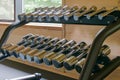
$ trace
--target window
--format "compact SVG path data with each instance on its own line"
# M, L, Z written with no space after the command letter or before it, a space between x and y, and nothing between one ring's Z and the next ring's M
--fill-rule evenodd
M40 7L48 7L46 6L51 7L53 7L51 6L57 7L62 5L62 0L24 0L23 4L24 2L24 10L25 12L29 12L35 8Z
M24 12L29 12L38 7L48 7L46 6L50 7L54 7L52 6L57 7L62 5L62 0L0 0L0 11L3 13L0 13L0 21L3 20L6 22L7 21L14 21L15 19L16 22L19 21L18 18L18 14L20 14ZM62 24L57 24L60 26L62 26ZM41 25L40 23L39 25ZM52 24L51 26L53 26Z
M24 12L27 12L25 13L33 11L35 8L42 7L55 7L62 6L62 0L23 0L23 8ZM62 27L62 24L57 24L51 23L47 24L49 23L41 23L43 24L39 23L35 24L37 23L30 23L30 25L36 25L41 26L39 25L45 26L49 26Z
M15 17L15 6L14 5L15 1L13 0L0 0L0 21L14 21Z

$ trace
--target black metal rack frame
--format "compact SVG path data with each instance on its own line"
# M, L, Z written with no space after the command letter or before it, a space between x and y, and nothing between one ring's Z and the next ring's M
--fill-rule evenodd
M118 57L112 60L108 65L108 66L103 67L100 72L96 73L95 75L91 76L91 72L94 65L97 59L97 57L100 51L100 49L105 39L111 35L115 32L119 30L120 28L120 20L115 21L116 19L110 23L109 24L111 25L105 24L107 23L103 24L103 21L102 20L99 24L98 22L98 25L102 24L102 25L108 25L107 27L105 27L98 32L92 44L91 49L88 56L87 57L86 63L83 69L80 77L79 80L94 80L98 79L96 80L101 80L103 79L115 69L120 65L120 57ZM2 46L4 43L5 45L5 43L7 40L11 31L28 23L30 23L25 20L18 22L11 25L7 27L2 36L0 40L0 50ZM65 25L65 23L68 24L82 24L80 23L74 23L74 21L70 22L72 21L68 22L64 22ZM10 55L4 54L3 55L0 59L1 60L2 60ZM93 26L95 22L96 24L95 19L91 21L90 21ZM63 22L59 22L52 21L50 22L49 23L55 22L53 23L61 23ZM45 20L44 22L46 22ZM88 24L87 22L86 24ZM84 23L85 25L85 22Z
M81 80L89 80L90 78L92 69L95 64L95 63L97 59L97 57L100 51L100 48L107 37L108 37L120 29L120 20L118 20L118 21L113 23L106 27L100 30L97 34L92 44L91 49L87 57L87 59L84 67L82 71L82 73L80 79ZM116 63L116 65L112 65L108 67L112 68L110 69L111 71L113 66L114 67L118 67L120 65L120 57L115 58L119 61L119 62ZM104 73L105 71L105 69L103 73L100 73L106 75ZM102 79L98 79L96 80L100 80ZM104 78L104 76L101 77ZM97 75L100 76L102 75Z

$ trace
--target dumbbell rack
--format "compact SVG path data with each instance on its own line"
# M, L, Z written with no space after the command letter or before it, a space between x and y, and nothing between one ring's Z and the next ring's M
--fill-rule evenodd
M26 24L31 22L48 23L55 23L72 24L79 24L96 25L102 25L106 26L106 27L100 30L97 34L93 42L88 56L87 57L86 63L83 69L80 77L79 80L102 80L108 75L115 69L120 65L120 58L119 56L114 59L106 66L102 68L100 72L99 72L94 75L90 76L91 74L92 69L96 61L98 55L100 51L100 47L101 47L105 39L120 29L120 11L114 11L113 13L107 16L101 20L99 20L97 15L96 14L93 18L89 19L85 18L87 17L82 17L80 20L76 21L75 21L72 19L71 19L67 21L63 19L58 20L60 21L54 21L56 20L52 19L49 21L45 20L40 22L41 21L29 21L23 20L13 24L7 27L7 28L4 32L0 40L0 50L2 46L7 40L11 31ZM1 60L2 60L7 57L8 57L10 56L6 54L2 54L1 58L0 59Z

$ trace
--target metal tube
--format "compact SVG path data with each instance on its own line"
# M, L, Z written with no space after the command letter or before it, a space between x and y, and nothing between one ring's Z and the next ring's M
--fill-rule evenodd
M111 61L111 62L102 68L99 72L92 76L90 80L102 80L112 72L118 67L120 66L120 56L119 56L115 58Z
M12 24L6 28L0 40L0 52L1 50L2 45L6 42L9 36L10 32L16 28L20 27L26 24L27 23L29 22L23 21L19 22L18 22L14 24Z
M35 73L35 74L22 77L11 79L9 80L40 80L41 78L41 74L39 73Z
M1 62L8 57L10 56L8 55L6 55L0 54L0 62Z
M106 38L120 29L120 20L117 21L112 24L111 24L108 26L100 30L96 36L92 44L91 49L88 55L87 54L87 59L83 69L82 68L81 78L80 76L79 80L89 80L89 79L91 75L92 70L96 62L98 54L99 54L100 50L101 47L103 43Z

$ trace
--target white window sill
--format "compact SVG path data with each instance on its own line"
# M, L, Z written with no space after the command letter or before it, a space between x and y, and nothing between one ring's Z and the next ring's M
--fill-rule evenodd
M62 27L62 24L52 23L29 23L25 25L36 26L49 27ZM14 22L0 22L0 24L12 24Z
M0 22L0 24L12 24L14 22Z
M52 23L29 23L27 25L37 26L41 26L54 27L62 27L62 24Z

